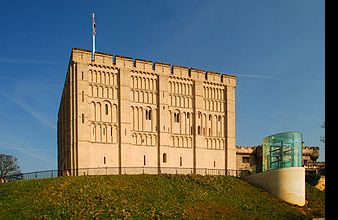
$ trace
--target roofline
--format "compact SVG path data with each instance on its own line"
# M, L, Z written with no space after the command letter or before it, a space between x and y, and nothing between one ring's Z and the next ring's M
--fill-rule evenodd
M191 70L206 73L212 73L233 78L237 79L237 76L235 75L230 74L226 73L221 73L212 71L208 71L191 67L181 66L182 65L171 64L159 62L137 58L135 58L119 55L116 54L115 56L112 54L101 52L95 52L96 54L100 54L105 55L112 56L114 60L117 58L122 58L130 60L135 62L136 61L150 62L156 65L156 64L163 65L173 68L179 68L188 69L190 72ZM74 48L76 47L72 48L72 54L74 50L83 51L83 52L92 53L92 51L90 50L79 48Z

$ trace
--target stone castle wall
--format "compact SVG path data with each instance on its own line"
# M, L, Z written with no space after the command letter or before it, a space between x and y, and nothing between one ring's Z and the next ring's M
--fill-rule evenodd
M91 52L80 49L73 49L68 69L58 115L58 170L67 170L91 167L170 167L195 168L236 169L235 99L236 77L234 76L179 66L120 56L114 56L102 53L95 53L95 61L91 61Z

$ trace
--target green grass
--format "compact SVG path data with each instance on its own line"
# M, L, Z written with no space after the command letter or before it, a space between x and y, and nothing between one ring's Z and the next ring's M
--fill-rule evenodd
M50 179L24 180L0 185L0 219L44 219L67 219L71 218L82 219L123 218L127 217L137 219L161 218L165 219L172 218L183 218L194 219L198 218L227 219L309 219L315 217L324 217L324 193L307 184L306 187L309 204L302 208L290 205L238 178L227 176L171 175L118 175L116 176L92 176L66 177Z

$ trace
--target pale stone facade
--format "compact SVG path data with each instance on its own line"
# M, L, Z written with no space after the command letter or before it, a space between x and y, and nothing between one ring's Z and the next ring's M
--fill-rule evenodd
M167 172L165 168L173 167L186 168L192 168L195 173L200 168L236 170L235 98L236 80L235 76L173 65L100 53L95 53L95 60L91 60L91 52L83 49L72 49L72 51L58 114L58 170L74 175L83 175L82 168L109 167L117 167L120 174L125 167L152 167L154 173Z
M256 156L256 147L252 146L239 146L241 147L236 147L236 168L239 169L246 169L252 171L252 169L256 170L255 169L257 163Z

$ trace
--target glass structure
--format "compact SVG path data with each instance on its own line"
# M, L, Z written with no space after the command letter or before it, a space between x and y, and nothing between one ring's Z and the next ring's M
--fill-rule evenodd
M263 141L262 160L263 158L262 168L262 172L266 171L280 168L295 167L302 167L302 143L303 141L301 132L285 132L283 133L275 134L264 138Z

